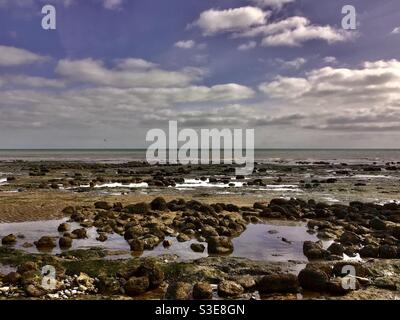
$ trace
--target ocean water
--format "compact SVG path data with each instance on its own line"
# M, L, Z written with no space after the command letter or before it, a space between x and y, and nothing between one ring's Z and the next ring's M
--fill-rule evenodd
M400 162L400 149L256 149L254 155L255 161L260 162L291 163L295 163L298 161L307 161L311 162L320 161L328 161L334 163L339 163L343 162L350 163L371 163ZM53 161L71 161L117 163L131 161L146 161L146 149L39 149L21 150L0 150L0 161L11 161L15 160L36 161L42 160Z

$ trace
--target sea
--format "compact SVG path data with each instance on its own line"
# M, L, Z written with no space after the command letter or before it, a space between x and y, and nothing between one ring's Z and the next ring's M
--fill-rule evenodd
M254 159L256 162L273 163L281 163L294 164L300 162L314 162L323 161L333 163L365 164L394 162L392 163L400 163L400 149L256 149L254 152ZM146 149L17 149L0 149L0 161L13 161L17 160L30 161L74 161L87 162L110 163L120 163L132 161L146 161ZM220 157L223 158L222 152Z

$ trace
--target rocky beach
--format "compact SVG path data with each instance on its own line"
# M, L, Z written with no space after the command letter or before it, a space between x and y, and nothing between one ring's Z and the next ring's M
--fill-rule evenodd
M398 299L400 282L400 206L399 199L400 163L396 161L358 161L309 160L257 162L251 176L236 176L234 165L149 165L143 161L100 162L94 161L3 159L0 164L0 299L140 299L256 299Z

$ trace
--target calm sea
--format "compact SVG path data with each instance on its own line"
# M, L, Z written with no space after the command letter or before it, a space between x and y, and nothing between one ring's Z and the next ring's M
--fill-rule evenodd
M396 162L400 162L400 149L301 149L257 149L255 152L255 160L259 162L285 162L290 163L298 161L328 161L337 163L344 162L349 163ZM25 160L25 161L40 160L45 160L95 162L109 162L116 163L139 160L145 160L146 153L146 149L40 149L33 150L0 150L0 161Z

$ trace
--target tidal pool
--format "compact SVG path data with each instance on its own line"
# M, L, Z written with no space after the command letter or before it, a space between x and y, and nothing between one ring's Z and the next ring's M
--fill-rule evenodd
M315 241L319 240L316 236L308 233L307 228L304 223L292 222L284 222L279 221L266 224L252 224L248 225L246 231L242 233L239 237L233 239L234 251L230 256L259 260L275 262L290 261L307 261L307 259L303 254L302 246L304 241L308 240ZM60 224L67 221L67 219L56 220L12 223L4 223L0 224L0 236L2 237L12 233L18 236L17 242L13 247L32 253L39 252L32 243L45 235L57 238L62 235L56 230ZM98 236L95 227L87 228L88 239L74 239L71 249L81 249L95 247L101 247L113 251L122 251L127 253L110 257L111 259L131 257L129 245L122 236L115 234L108 234L108 240L104 242L100 242L95 239ZM207 249L207 243L204 243L206 250L202 253L195 252L190 249L190 245L199 241L195 239L185 242L178 242L175 237L166 237L166 239L171 240L173 244L168 248L164 248L161 243L152 250L144 251L140 256L150 256L175 255L184 260L194 259L208 256ZM50 252L54 254L63 252L58 246ZM79 224L75 223L71 223L71 229L80 228ZM325 242L324 245L328 246L330 242Z

